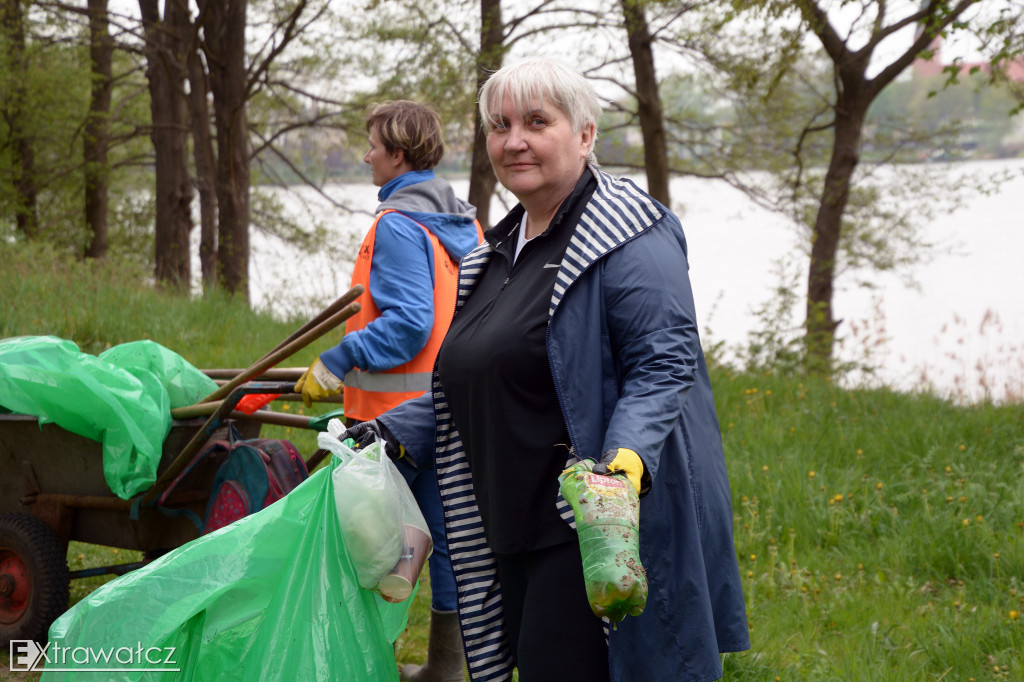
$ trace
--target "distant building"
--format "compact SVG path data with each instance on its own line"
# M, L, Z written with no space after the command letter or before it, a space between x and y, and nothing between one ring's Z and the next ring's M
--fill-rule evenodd
M974 69L986 74L992 69L991 65L988 61L970 62L956 62L944 63L942 57L942 36L937 36L929 46L932 53L928 60L917 58L912 65L912 73L915 78L921 78L939 75L948 67L956 66L962 74L969 74ZM999 67L1011 82L1024 83L1024 59L1019 58L1008 62L1003 62Z

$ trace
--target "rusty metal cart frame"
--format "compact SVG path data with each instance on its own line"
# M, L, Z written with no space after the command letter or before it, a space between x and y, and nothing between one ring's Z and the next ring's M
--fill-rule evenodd
M167 516L150 503L171 479L170 473L182 469L207 442L226 437L231 427L244 439L259 437L262 423L256 420L208 419L197 417L173 421L163 446L156 485L129 501L113 495L104 479L102 443L72 433L53 423L40 426L37 417L17 414L0 414L0 528L0 645L11 639L33 639L45 641L49 624L67 608L70 580L104 574L122 575L199 536L198 528L186 518ZM168 508L187 508L202 518L221 457L207 457L198 462L163 504ZM143 552L147 560L69 571L66 558L71 540ZM236 389L224 403L232 406L246 393L290 392L292 383L252 382ZM132 518L133 501L137 509L137 518Z

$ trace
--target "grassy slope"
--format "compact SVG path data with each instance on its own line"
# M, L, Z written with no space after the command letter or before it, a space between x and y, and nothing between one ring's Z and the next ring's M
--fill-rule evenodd
M925 395L899 395L885 390L845 391L824 382L737 373L721 367L713 374L734 499L736 544L743 576L753 643L751 652L725 657L726 678L749 680L945 680L1024 679L1024 523L1024 410L1021 405L956 407ZM67 264L0 246L5 265L0 275L0 337L44 333L75 340L86 351L97 352L117 343L142 338L156 340L201 367L244 367L292 332L302 321L281 322L225 300L187 302L134 285L124 286L112 270ZM423 590L412 612L409 630L397 649L402 660L423 662L430 590ZM109 548L75 545L68 556L73 568L119 561ZM266 428L265 436L292 438L306 455L316 446L311 432ZM303 365L331 339L323 339L285 364ZM74 584L72 600L80 599L104 579ZM0 656L1 680L7 671L5 651Z
M744 578L754 650L729 659L726 667L746 679L883 680L1024 678L1024 632L1019 614L1024 608L1024 414L1020 406L958 408L926 396L904 396L885 391L841 391L823 382L803 384L793 380L722 373L717 377L716 390L734 497L736 545Z

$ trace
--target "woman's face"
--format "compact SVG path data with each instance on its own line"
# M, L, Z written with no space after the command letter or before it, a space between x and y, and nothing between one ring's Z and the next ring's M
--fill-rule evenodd
M371 129L369 135L369 148L363 159L371 168L372 181L375 186L381 187L404 172L404 154L403 150L396 150L392 155L388 153L378 134L378 126L374 125Z
M530 200L558 204L571 192L582 173L593 140L593 126L586 126L579 132L573 132L570 117L549 101L537 102L525 116L508 97L503 97L500 109L492 109L493 120L487 138L487 151L498 180L521 201Z

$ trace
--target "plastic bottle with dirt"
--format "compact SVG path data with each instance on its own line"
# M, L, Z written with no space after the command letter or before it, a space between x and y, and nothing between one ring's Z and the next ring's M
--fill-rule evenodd
M607 617L615 624L629 615L639 615L645 608L648 591L646 575L639 557L639 499L636 489L625 477L595 474L591 470L593 463L589 460L581 460L559 476L561 494L573 509L582 558L586 591L593 612L600 617Z

